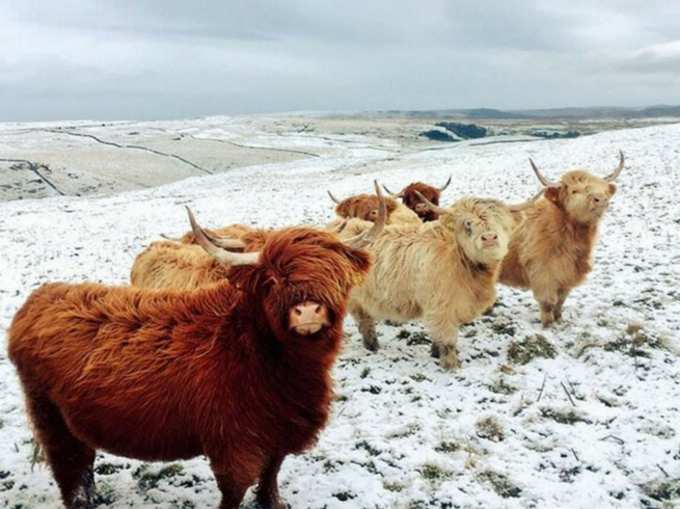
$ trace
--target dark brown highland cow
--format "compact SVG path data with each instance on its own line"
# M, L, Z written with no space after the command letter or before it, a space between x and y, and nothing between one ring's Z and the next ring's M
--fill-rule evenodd
M260 252L234 253L214 245L194 222L194 234L220 262L231 266L227 280L195 290L153 290L92 284L47 283L34 292L15 316L9 331L9 355L17 369L34 429L68 508L93 508L93 465L96 450L146 461L170 461L204 455L208 458L222 494L221 509L237 509L247 488L259 480L257 498L262 507L282 509L276 478L284 456L310 448L328 419L331 397L330 369L340 348L346 303L351 289L362 281L370 266L369 254L356 248L373 239L368 236L343 243L334 235L306 227L271 232Z
M398 193L392 193L386 186L382 187L394 198L400 198L405 206L414 211L423 222L433 221L439 219L439 214L433 210L424 202L419 194L423 196L431 203L438 206L440 201L441 193L450 185L451 176L443 186L438 188L421 182L415 182L408 185Z

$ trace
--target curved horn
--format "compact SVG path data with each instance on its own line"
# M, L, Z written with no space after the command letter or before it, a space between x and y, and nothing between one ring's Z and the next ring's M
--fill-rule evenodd
M240 249L245 249L246 245L242 240L234 238L226 237L214 237L210 236L210 241L217 246L227 250Z
M448 180L446 182L442 187L438 188L439 191L442 192L450 185L452 178L452 176L449 176Z
M543 176L531 158L529 158L529 161L534 172L539 180L545 187L549 187L554 184L548 180L545 176Z
M445 208L440 207L435 205L422 195L419 191L415 190L416 194L423 203L425 203L430 210L439 214L450 214L452 212Z
M260 252L242 253L234 253L215 245L198 224L190 208L186 206L192 230L196 238L197 242L207 253L215 258L221 263L232 266L245 265L251 265L259 262Z
M382 232L384 228L387 214L387 210L384 198L382 194L377 179L374 183L376 194L379 199L378 217L371 228L365 232L359 235L346 240L344 242L354 248L361 248L365 247L377 239L377 238Z
M619 156L620 158L619 163L616 169L610 174L604 178L606 181L613 182L620 174L624 167L624 156L623 152L619 149Z
M334 203L338 204L341 202L336 198L335 198L333 194L328 190L327 191L327 192L330 198Z
M545 190L541 189L531 198L521 203L507 206L512 212L518 212L523 210L529 207L534 204L537 199L543 195L544 191Z
M382 186L385 191L391 196L395 198L403 198L404 194L403 191L398 193L395 193L391 191L383 184Z

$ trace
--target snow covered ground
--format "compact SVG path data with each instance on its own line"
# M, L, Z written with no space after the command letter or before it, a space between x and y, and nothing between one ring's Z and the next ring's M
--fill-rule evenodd
M570 140L504 143L473 141L414 149L361 135L325 137L301 131L279 139L269 133L252 135L249 145L298 147L303 152L325 147L321 157L235 169L223 174L191 178L161 187L103 197L61 197L0 203L0 330L0 508L61 508L56 487L44 465L30 466L33 448L16 374L5 353L5 333L15 312L33 288L47 281L97 281L124 285L135 254L161 233L177 234L188 229L183 204L191 204L204 226L216 226L236 222L272 226L325 222L333 215L326 188L338 196L370 191L373 178L395 189L415 179L442 184L450 173L455 178L442 199L445 204L470 193L518 202L532 195L538 186L526 159L531 156L550 178L578 165L601 175L615 167L619 147L626 153L626 168L619 180L619 189L604 220L591 276L566 302L564 323L547 331L539 325L537 306L529 294L501 286L498 304L491 313L462 328L460 346L462 370L444 373L429 355L429 340L418 323L379 326L382 349L374 354L365 351L352 320L347 318L345 348L334 370L337 395L332 420L314 449L285 461L280 477L282 494L293 508L594 508L680 507L680 362L680 204L680 124L609 132ZM220 497L204 458L173 464L147 464L103 454L95 465L101 507L171 508L212 507ZM247 137L248 126L225 120L224 126L213 120L202 127L194 121L191 136L211 138ZM523 342L542 338L554 348L554 358L535 357L525 364L515 354Z

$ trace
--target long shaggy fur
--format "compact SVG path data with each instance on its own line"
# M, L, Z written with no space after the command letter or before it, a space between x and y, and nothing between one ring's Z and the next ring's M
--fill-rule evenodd
M379 200L378 196L371 194L361 194L349 197L343 200L336 206L335 211L338 217L347 219L356 218L372 222L376 220L378 214ZM416 214L399 202L391 198L384 198L387 211L387 216L385 224L420 224L421 222Z
M132 266L130 280L132 285L142 288L160 288L192 289L218 282L226 279L229 269L207 254L200 246L193 244L183 244L173 241L160 241L152 243L137 256Z
M581 170L575 170L564 174L557 186L546 188L543 197L523 213L524 220L515 231L511 240L508 253L503 263L500 282L513 287L531 289L540 306L542 323L546 326L561 318L563 305L570 291L584 282L592 267L591 260L601 217L616 189L615 185ZM604 205L603 209L593 210L593 196L597 196Z
M374 256L374 264L364 284L353 290L348 309L357 323L367 349L376 350L378 345L374 327L374 320L387 319L398 321L421 319L428 329L433 341L433 352L440 355L442 366L449 368L458 366L456 343L458 326L474 319L495 301L495 287L501 261L507 250L507 244L513 223L509 210L500 202L470 198L459 200L452 208L452 216L446 215L439 221L418 225L394 225L385 228L382 234L372 245L370 249ZM498 233L498 248L480 250L475 237L488 230ZM368 224L353 220L340 235L354 235L359 230L367 228ZM468 234L465 229L465 222L473 223L473 234Z
M221 508L237 508L246 489L259 478L258 498L263 506L281 508L275 477L286 454L300 452L312 445L328 418L331 396L330 369L340 347L346 302L352 287L362 281L371 264L368 253L347 247L331 234L300 228L271 233L263 248L259 265L232 267L228 280L200 289L185 291L111 287L95 284L46 284L35 291L17 313L9 330L8 353L19 374L38 442L42 445L67 507L90 507L78 497L83 493L91 495L94 450L150 461L167 461L207 455L223 495ZM288 331L288 312L292 305L311 299L327 306L331 326L307 337Z

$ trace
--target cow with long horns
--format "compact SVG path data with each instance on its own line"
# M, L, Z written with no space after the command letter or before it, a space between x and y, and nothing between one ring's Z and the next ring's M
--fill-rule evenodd
M237 509L248 487L258 481L257 498L261 507L281 509L286 506L279 498L277 476L285 455L301 452L311 446L328 419L332 396L330 370L340 349L346 304L352 287L360 283L370 267L370 255L359 248L371 241L370 234L346 243L333 234L309 228L293 228L271 232L258 252L234 253L214 244L189 215L198 242L220 263L229 268L228 279L196 290L154 290L93 284L47 284L34 291L14 317L8 333L8 355L17 368L37 442L42 447L67 509L95 507L93 465L97 450L146 461L171 461L205 455L209 460L222 496L220 509Z
M339 219L347 219L356 218L361 220L374 222L378 216L379 200L377 195L364 194L360 194L348 197L342 200L337 199L329 190L327 192L330 198L336 205L335 212ZM387 213L386 224L420 224L421 221L418 215L402 204L390 197L384 198L387 209ZM330 227L334 227L339 221L330 222Z
M154 241L136 257L131 270L130 280L132 285L145 288L162 288L193 289L226 279L229 268L207 253L209 246L201 243L193 230L176 240ZM260 250L274 230L270 229L256 229L239 225L234 225L212 230L202 229L204 234L214 245L232 251L255 251ZM386 221L386 200L380 190L378 183L374 182L378 207L376 221L372 225L372 231L369 235L371 239L382 229ZM335 234L347 227L347 220L338 220L323 229L328 232ZM345 232L344 237L348 238L349 229ZM362 232L356 231L357 236Z
M436 187L420 182L414 182L405 187L398 193L393 193L385 186L383 186L386 192L396 199L401 199L404 205L416 213L423 222L433 221L438 219L439 215L426 204L421 198L421 196L434 205L439 206L441 194L451 183L452 178L450 175L445 184L440 187Z
M528 207L528 203L510 207L496 200L464 197L449 208L438 207L422 197L423 201L441 217L438 221L415 225L388 225L369 249L374 256L374 264L364 283L352 292L348 310L356 322L366 348L375 352L379 347L375 327L375 320L390 319L398 322L419 319L423 321L432 339L432 354L440 359L441 366L447 369L459 367L457 340L459 326L476 318L495 301L495 286L515 221L512 212ZM353 235L360 220L352 219L346 230L346 235ZM364 223L364 229L368 228L371 223Z
M540 307L541 322L546 327L561 319L563 306L570 291L583 282L592 268L591 259L596 240L598 226L617 188L614 182L624 168L624 155L619 151L619 163L615 170L602 179L584 170L574 170L564 173L558 181L549 181L530 158L531 167L544 188L543 192L544 198L539 200L524 213L524 220L515 231L510 242L508 253L504 260L499 281L507 285L531 290Z

